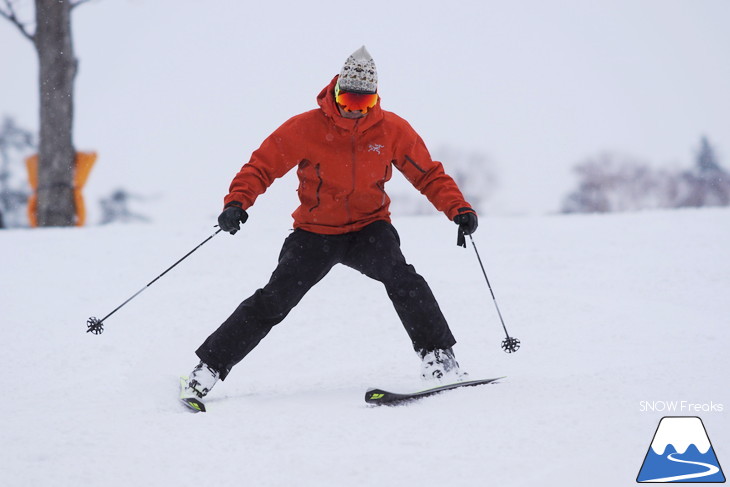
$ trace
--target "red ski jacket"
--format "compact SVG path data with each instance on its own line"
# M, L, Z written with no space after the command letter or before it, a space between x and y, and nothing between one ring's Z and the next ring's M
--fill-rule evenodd
M292 117L267 138L233 179L229 193L223 201L226 206L237 203L244 209L251 207L258 196L264 193L276 178L281 177L296 165L299 182L298 193L301 205L293 212L294 227L319 234L341 234L359 230L377 220L390 221L389 200L384 185L391 178L393 165L440 211L452 220L461 208L470 207L452 178L445 173L441 163L433 160L420 137L406 121L393 113L381 109L380 101L361 119L348 119L341 116L334 98L335 77L317 98L320 108Z

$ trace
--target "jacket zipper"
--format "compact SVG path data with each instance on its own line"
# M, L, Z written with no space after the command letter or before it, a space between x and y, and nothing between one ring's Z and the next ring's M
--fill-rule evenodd
M309 209L310 213L320 205L320 192L323 182L320 172L320 164L318 163L315 167L316 174L319 181L317 186L315 195L316 197L316 204Z
M414 160L407 155L405 155L405 159L413 165L416 169L422 173L426 173L426 170L425 170L418 165Z
M383 194L382 198L381 207L385 205L387 195L385 189L385 184L387 179L390 166L386 164L385 172L380 185L377 186L381 189L381 190Z
M352 145L351 155L352 173L352 187L350 192L346 195L345 200L345 206L348 219L348 224L353 222L349 200L350 196L354 193L356 185L356 151L357 143L356 145L357 130L359 123L360 119L355 120L353 133L351 137Z

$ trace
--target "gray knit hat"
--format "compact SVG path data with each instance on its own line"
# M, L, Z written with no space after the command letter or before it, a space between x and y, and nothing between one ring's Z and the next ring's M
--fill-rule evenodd
M377 93L377 72L376 67L371 55L363 45L348 57L341 71L339 78L339 86L341 90L349 92L364 93Z

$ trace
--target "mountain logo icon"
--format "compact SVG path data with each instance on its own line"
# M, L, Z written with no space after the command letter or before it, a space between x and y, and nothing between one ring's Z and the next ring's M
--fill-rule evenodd
M663 417L660 421L636 480L639 483L659 483L682 482L713 483L724 483L726 479L702 421L699 417Z

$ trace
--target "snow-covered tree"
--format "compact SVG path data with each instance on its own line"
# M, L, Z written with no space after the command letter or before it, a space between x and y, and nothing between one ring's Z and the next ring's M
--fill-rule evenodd
M730 174L721 167L714 148L706 137L701 137L700 146L695 157L695 164L692 170L686 171L681 174L682 190L677 206L688 207L715 206L730 206Z
M143 200L144 197L133 194L122 188L117 188L108 196L100 199L102 214L100 224L106 224L120 222L125 223L137 221L147 222L150 219L143 214L132 211L129 207L132 200Z
M20 225L27 220L24 213L30 192L27 180L19 175L26 173L21 164L23 156L35 148L34 136L31 132L17 125L12 117L5 117L0 125L0 228Z

